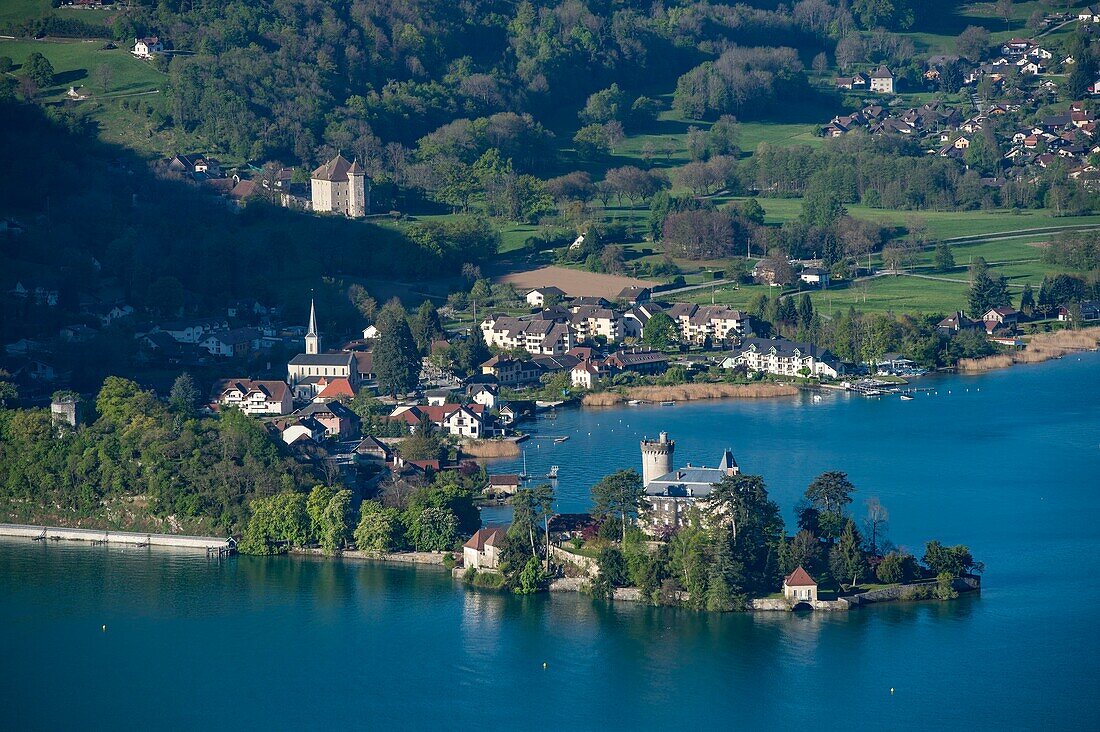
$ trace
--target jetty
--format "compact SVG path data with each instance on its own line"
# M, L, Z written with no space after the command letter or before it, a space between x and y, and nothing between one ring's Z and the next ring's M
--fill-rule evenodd
M35 541L73 541L88 542L91 546L124 545L139 548L158 546L200 550L206 551L208 557L221 558L232 555L236 550L236 541L232 538L225 538L112 531L104 530L10 524L0 524L0 536L26 538Z

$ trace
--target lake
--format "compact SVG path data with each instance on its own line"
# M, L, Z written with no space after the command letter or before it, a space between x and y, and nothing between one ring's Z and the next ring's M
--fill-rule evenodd
M847 471L858 489L852 509L862 514L864 500L876 495L890 511L890 540L919 554L927 539L967 544L988 566L981 595L953 602L887 605L834 614L710 614L626 604L606 605L577 594L518 598L462 588L438 570L308 558L234 558L220 563L189 552L0 541L0 637L2 641L0 729L338 729L465 729L492 724L500 729L667 729L697 723L719 728L784 724L914 729L939 726L1034 728L1086 723L1099 678L1092 590L1100 563L1100 353L976 376L932 377L918 385L936 389L911 401L830 394L761 401L730 401L560 412L557 420L542 420L527 447L528 472L538 475L559 464L558 510L586 509L589 485L610 470L640 465L638 439L664 429L677 441L675 464L713 465L729 446L744 472L761 474L791 527L794 504L814 475L831 468ZM515 460L493 462L494 473L518 469Z

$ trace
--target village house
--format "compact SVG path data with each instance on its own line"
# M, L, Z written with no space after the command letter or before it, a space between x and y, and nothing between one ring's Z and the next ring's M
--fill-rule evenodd
M794 603L804 602L809 603L816 603L818 598L817 584L800 565L789 575L784 579L783 586L784 598Z
M870 91L885 94L893 94L895 90L895 78L893 74L887 66L883 65L870 74Z
M353 438L358 434L360 419L356 414L339 402L334 401L326 403L313 402L294 413L303 420L309 419L314 420L325 428L325 436L338 437L344 439Z
M1019 314L1014 308L1006 306L1002 306L991 309L983 314L982 320L984 324L986 332L991 334L998 330L1014 331L1018 322Z
M522 485L522 480L517 474L501 474L499 475L490 475L484 493L487 498L500 498L515 495Z
M807 376L835 378L843 373L843 365L827 350L820 350L813 344L793 342L783 338L773 339L748 338L744 340L739 348L723 361L722 368L731 368L743 364L749 372L761 372L786 376Z
M407 425L411 433L418 431L426 424L430 424L453 436L480 439L484 437L486 432L485 415L485 407L480 404L444 404L442 405L428 405L400 406L394 409L390 417Z
M156 54L163 52L164 48L163 44L157 35L148 37L140 38L135 39L135 43L131 52L137 58L147 59Z
M702 346L709 340L711 344L751 334L751 323L748 314L719 305L703 306L690 303L674 303L665 312L676 323L681 340L686 343Z
M311 175L311 193L312 209L316 212L336 212L352 218L364 217L369 209L369 183L366 177L366 170L357 162L349 162L338 153L333 159L313 171Z
M326 433L326 428L316 420L307 418L281 426L281 438L285 444L290 445L303 441L321 442L324 438Z
M227 379L216 382L212 390L211 402L223 408L235 408L248 415L273 415L280 416L289 414L293 408L291 392L287 384L281 381L272 381L241 379Z
M1057 313L1057 320L1064 322L1076 322L1079 316L1080 322L1100 320L1100 301L1096 300L1089 300L1071 305L1065 305L1059 306Z
M597 383L602 373L606 373L606 371L601 371L598 361L584 360L574 366L570 372L571 383L573 387L577 388L590 389Z
M162 332L166 333L179 343L200 344L207 333L219 330L228 330L229 325L228 320L216 318L200 318L194 319L174 321L160 324L154 328L154 332Z
M543 371L538 365L530 361L500 356L494 356L481 365L482 375L492 375L500 385L514 387L538 383Z
M556 355L563 354L573 347L572 333L567 325L550 320L538 319L523 319L502 315L492 314L481 323L480 328L486 344L506 350L516 350L521 349L536 355Z
M353 452L357 460L361 462L385 464L391 460L392 456L392 452L387 445L376 438L368 435L363 438L355 448Z
M960 311L956 311L955 313L942 319L937 325L937 329L942 332L949 333L954 333L963 330L969 330L977 327L977 323L969 318Z
M650 288L638 286L631 286L623 289L617 295L616 300L622 301L627 303L633 305L649 301L651 296L651 292Z
M525 298L528 304L532 307L542 308L552 301L559 301L565 297L566 293L559 288L553 286L549 286L530 290L526 293Z
M800 281L826 289L830 281L830 275L828 271L819 267L807 267L802 270L799 275Z
M593 341L600 337L605 343L614 343L623 339L622 315L612 310L593 306L585 306L579 308L575 308L569 318L569 322L576 342Z
M669 359L664 353L647 348L632 348L620 350L611 354L604 360L604 364L610 369L620 371L628 371L645 375L655 375L663 373L668 367Z
M506 531L501 528L481 528L463 545L463 564L467 569L472 568L479 570L494 570L499 567L501 549L506 539Z
M224 357L243 357L259 349L262 336L258 329L250 327L227 330L217 330L205 335L200 345L212 355Z
M493 384L477 383L479 384L471 384L467 389L467 396L475 403L483 405L486 409L491 410L496 409L499 399L499 390L497 386Z
M1078 21L1082 23L1100 23L1100 10L1097 10L1096 6L1088 6L1078 11L1077 16Z

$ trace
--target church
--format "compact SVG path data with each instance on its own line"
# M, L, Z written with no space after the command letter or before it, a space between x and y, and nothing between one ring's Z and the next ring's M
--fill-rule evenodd
M312 209L316 212L336 212L352 218L359 218L365 216L370 207L369 194L370 189L365 170L357 161L351 163L338 153L333 159L314 170L311 175L311 187Z
M360 369L356 353L344 351L321 352L321 337L318 331L314 301L311 300L308 332L305 337L305 353L296 355L289 361L287 382L291 387L296 398L311 400L336 379L346 379L353 392L357 390L360 383Z

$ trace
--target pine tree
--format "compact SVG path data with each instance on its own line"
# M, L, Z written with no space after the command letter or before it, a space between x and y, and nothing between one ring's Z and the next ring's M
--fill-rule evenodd
M935 267L937 271L944 272L954 268L956 263L950 245L945 242L941 242L937 246L934 257Z
M386 305L380 314L377 325L380 332L378 342L373 352L373 363L380 392L395 397L399 394L404 394L414 389L419 381L420 363L420 355L407 320L405 312L399 303L393 302Z
M857 585L864 573L866 564L861 545L861 541L853 521L849 519L846 523L839 541L830 553L830 570L837 581L846 583L852 586Z
M1029 283L1024 286L1020 301L1020 311L1030 318L1035 308L1035 302L1032 287Z
M813 308L812 301L809 294L803 294L799 302L798 309L798 316L799 322L802 328L807 328L811 325L813 317Z

